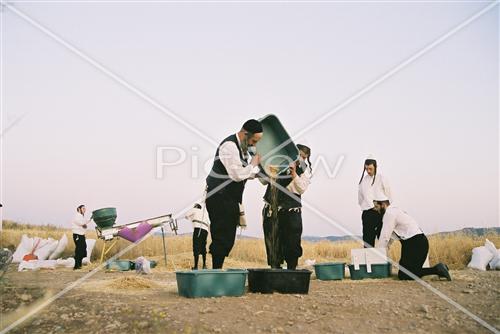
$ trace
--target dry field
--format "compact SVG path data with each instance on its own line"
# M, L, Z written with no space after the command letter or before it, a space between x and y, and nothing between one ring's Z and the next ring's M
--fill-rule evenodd
M471 258L471 249L484 244L486 237L500 249L500 235L494 234L483 237L473 237L466 235L457 234L446 236L429 236L431 264L442 262L447 264L452 269L464 269ZM19 243L23 234L45 238L51 237L55 239L60 239L63 233L67 234L69 242L66 250L63 254L64 258L72 256L74 252L74 247L71 231L49 226L38 227L40 226L23 225L6 221L4 225L4 229L1 235L0 246L14 250ZM333 242L324 241L316 243L303 242L304 253L298 265L303 265L306 259L314 259L318 262L333 261L350 261L350 249L361 247L360 243L353 241L347 241ZM266 257L264 243L261 239L244 239L237 240L227 263L234 265L239 264L244 267L264 265ZM168 236L166 240L168 263L167 269L186 269L192 266L192 253L191 238L187 236ZM122 255L122 259L134 259L140 256L144 256L151 259L161 260L163 256L163 249L162 238L158 236L152 236ZM398 261L400 252L400 244L396 241L391 248L389 254L392 259ZM113 255L131 244L127 241L121 239L109 254ZM103 240L98 240L92 255L93 261L98 260L102 246ZM95 231L88 231L87 238L96 238ZM164 266L164 261L159 263Z

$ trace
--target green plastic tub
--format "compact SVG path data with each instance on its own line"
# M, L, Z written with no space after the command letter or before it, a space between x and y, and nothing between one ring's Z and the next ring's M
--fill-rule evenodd
M263 129L263 135L261 140L256 145L257 151L262 157L261 166L266 172L269 165L278 166L278 173L281 173L288 169L290 163L297 160L299 156L299 152L296 146L279 120L275 115L270 114L258 120L261 122ZM274 150L281 145L284 146L274 151ZM288 143L284 144L286 141L290 141Z
M116 208L104 208L93 211L91 219L93 219L93 220L99 228L104 229L112 227L115 223L117 217L117 213Z
M176 272L176 277L179 295L190 298L209 297L236 296L242 296L245 291L245 285L247 274L247 270L241 269L236 269L224 270L216 269L214 270L203 270L181 271Z
M367 270L366 265L360 265L359 270L355 270L353 265L349 265L350 276L351 280L359 280L367 278L387 278L391 276L391 263L388 262L384 264L371 264L371 273L368 273Z
M106 264L106 270L124 271L128 271L132 269L132 264L134 263L128 260L115 260L113 261L108 261Z
M340 280L344 279L345 273L345 263L320 263L314 265L315 273L317 279L322 280Z

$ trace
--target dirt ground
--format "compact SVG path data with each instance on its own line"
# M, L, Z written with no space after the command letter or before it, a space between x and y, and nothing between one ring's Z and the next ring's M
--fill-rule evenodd
M352 281L348 279L341 281L320 281L312 278L308 295L296 295L276 294L268 295L247 293L241 297L206 298L190 299L178 296L174 272L157 272L141 277L155 282L154 288L138 288L110 289L109 283L121 277L134 276L134 272L108 272L100 271L75 288L69 291L14 329L9 333L410 333L485 333L490 332L465 314L416 282L399 281L394 279ZM28 312L87 274L88 270L76 272L68 269L44 270L33 272L17 272L17 267L12 265L0 286L1 300L2 327ZM452 272L454 280L450 282L427 279L428 283L494 327L500 330L500 272L483 272L464 270Z

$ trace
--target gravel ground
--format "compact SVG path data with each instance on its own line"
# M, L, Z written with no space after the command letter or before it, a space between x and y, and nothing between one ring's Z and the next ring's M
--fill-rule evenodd
M110 282L123 277L134 276L136 273L98 272L76 288L71 290L12 330L11 333L409 333L488 333L489 331L473 319L416 282L400 281L392 279L353 281L320 281L312 278L308 295L278 294L267 295L246 293L243 297L205 298L190 299L178 296L174 272L155 272L146 278L154 282L153 288L133 288L109 289ZM31 311L88 272L62 269L54 271L18 272L13 265L0 285L1 299L2 328ZM494 327L500 330L500 279L500 272L483 272L465 270L452 272L454 280L450 282L427 279L428 283Z

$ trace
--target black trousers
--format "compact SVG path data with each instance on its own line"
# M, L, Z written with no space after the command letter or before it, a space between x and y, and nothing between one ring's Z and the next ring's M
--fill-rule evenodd
M74 257L75 261L75 265L74 268L77 269L82 267L82 259L87 256L87 253L86 248L87 248L85 235L73 234L73 238L75 245L75 253Z
M192 241L193 251L193 255L196 257L200 255L205 255L206 253L206 245L207 241L208 231L205 230L200 228L195 228L193 232Z
M266 250L268 264L273 268L279 268L284 261L286 261L288 269L295 269L298 263L298 259L302 256L303 252L301 245L301 237L303 228L302 223L302 218L300 210L296 211L280 210L278 213L276 222L272 217L268 217L268 208L264 207L263 212L263 226Z
M427 257L429 249L429 245L427 237L423 234L419 234L407 240L401 240L401 258L399 264L414 274L418 277L422 277L428 275L436 275L437 273L434 267L430 268L422 268L423 265ZM413 279L401 270L398 273L398 278L402 280L409 280Z
M236 232L240 217L238 200L219 194L214 194L206 199L206 205L210 221L210 231L212 241L209 248L213 258L213 261L218 262L214 269L221 269L225 257L228 256L235 242Z
M372 209L362 211L363 240L365 244L365 247L367 247L366 243L372 247L376 246L375 245L375 239L380 236L380 234L382 227L382 215Z

